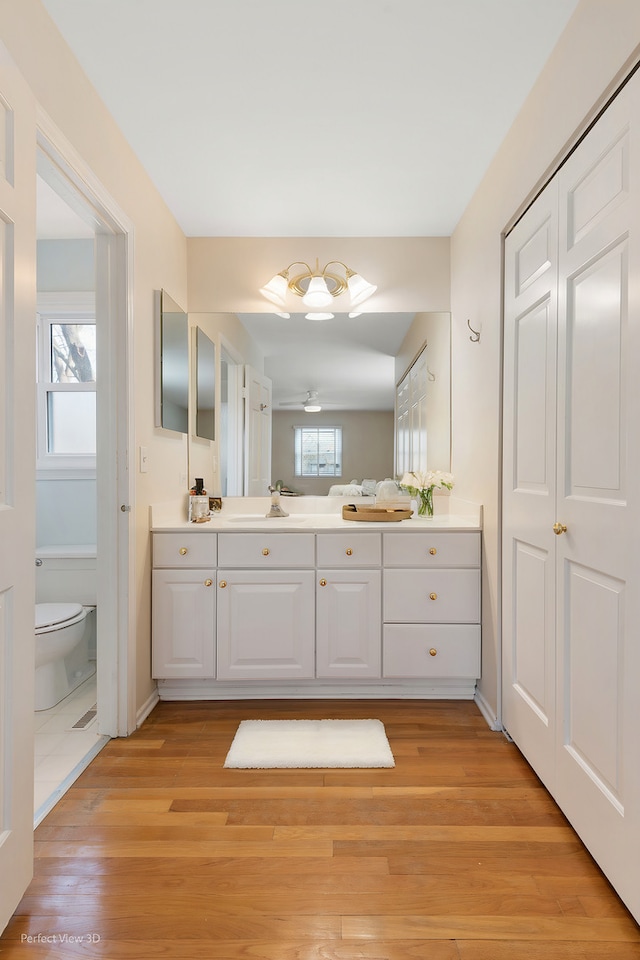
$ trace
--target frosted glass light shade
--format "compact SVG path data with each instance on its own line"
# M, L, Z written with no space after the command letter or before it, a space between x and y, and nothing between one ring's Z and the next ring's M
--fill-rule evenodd
M320 412L322 409L321 405L312 403L304 404L304 412L311 413Z
M288 286L287 280L288 274L284 272L276 275L262 288L260 288L260 293L271 302L280 307L284 307L285 303Z
M361 303L370 296L377 290L377 286L367 282L360 274L354 274L348 278L347 284L351 298L351 306L355 306Z
M306 292L303 297L303 302L307 307L314 308L320 308L328 306L332 301L332 296L323 277L319 276L313 276L310 281Z

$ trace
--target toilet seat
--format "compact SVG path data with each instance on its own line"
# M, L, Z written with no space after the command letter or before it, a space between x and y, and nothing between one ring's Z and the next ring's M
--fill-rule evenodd
M65 603L37 603L35 609L35 631L46 632L64 627L76 622L86 616L86 610L81 604L77 603L63 602Z

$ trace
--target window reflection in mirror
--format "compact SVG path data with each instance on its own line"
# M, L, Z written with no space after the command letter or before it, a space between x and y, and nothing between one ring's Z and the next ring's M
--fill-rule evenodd
M163 289L160 295L160 367L159 426L182 433L188 433L189 371L188 328L187 315Z

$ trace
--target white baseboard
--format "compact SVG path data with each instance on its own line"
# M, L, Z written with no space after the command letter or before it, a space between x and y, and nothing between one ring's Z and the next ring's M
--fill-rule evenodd
M149 715L160 699L157 688L156 687L145 703L138 709L136 716L136 729L138 729Z
M478 690L476 690L474 700L479 709L491 730L496 731L502 731L503 727L495 715L495 711L488 702Z

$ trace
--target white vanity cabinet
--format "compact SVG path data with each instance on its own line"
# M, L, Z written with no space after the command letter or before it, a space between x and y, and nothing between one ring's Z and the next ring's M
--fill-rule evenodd
M384 577L383 598L383 677L388 678L407 678L444 679L474 685L480 674L480 532L425 532L408 537L394 533L383 534Z
M315 538L313 534L295 533L224 533L219 535L219 568L217 574L217 676L219 680L310 679L314 678L315 613L314 608L315 586Z
M215 615L216 537L198 535L191 533L157 533L153 535L152 614L152 674L155 679L200 678L215 678Z
M317 534L316 641L316 677L346 679L381 678L381 533L352 532L348 534L337 533Z
M310 516L302 522L220 519L204 528L153 530L153 671L162 699L312 696L473 698L480 669L480 526L447 521L421 522L364 524Z

